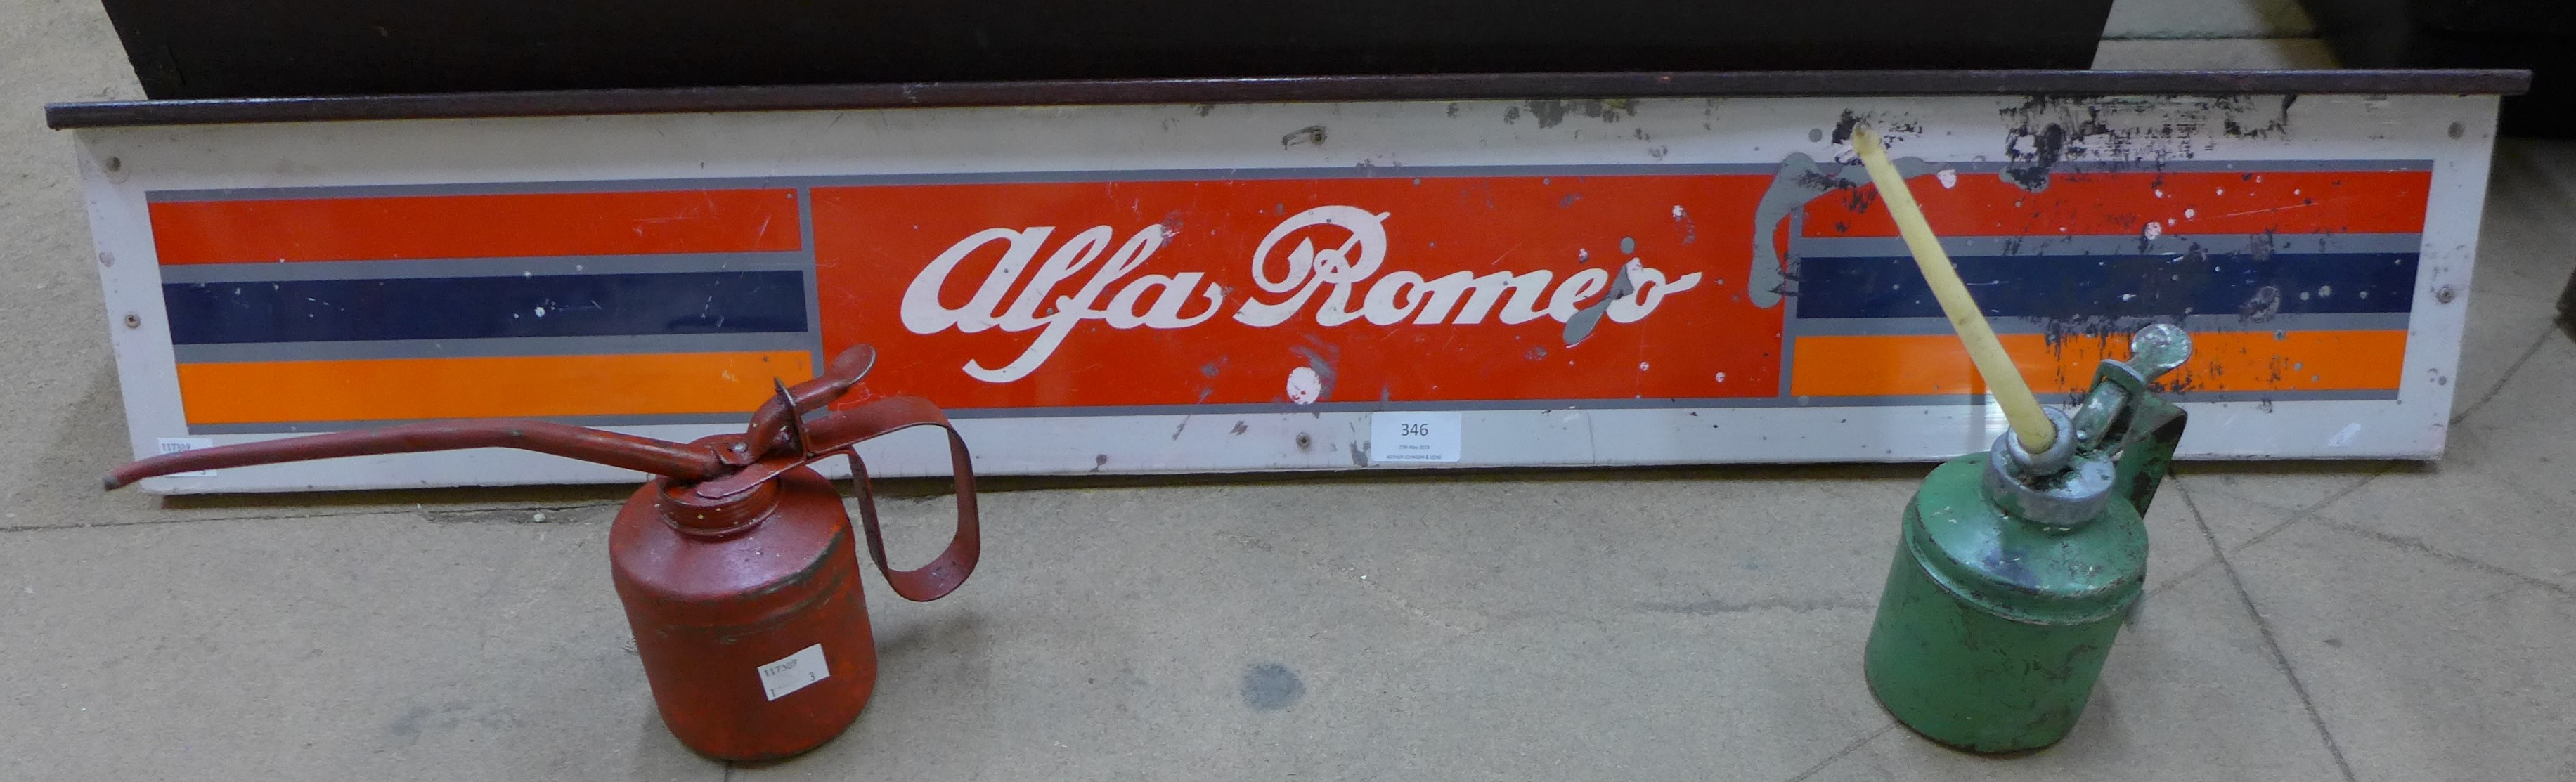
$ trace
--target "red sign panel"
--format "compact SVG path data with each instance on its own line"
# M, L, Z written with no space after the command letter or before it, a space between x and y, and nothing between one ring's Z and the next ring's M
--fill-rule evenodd
M929 396L957 409L1418 401L1769 397L1778 395L1782 309L1756 307L1744 293L1749 225L1742 215L1771 177L1715 175L1310 179L817 187L811 192L821 317L827 354L864 340L881 349L874 384Z

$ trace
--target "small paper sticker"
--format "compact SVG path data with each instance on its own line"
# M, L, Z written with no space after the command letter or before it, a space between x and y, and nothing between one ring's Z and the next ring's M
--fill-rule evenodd
M1373 415L1369 458L1374 463L1399 462L1460 462L1461 414L1454 412L1381 412Z
M169 454L214 447L214 443L211 438L158 438L158 446L160 454ZM212 470L168 473L168 477L214 477L217 473Z
M817 643L777 661L760 666L758 671L767 699L772 701L830 677L822 646Z

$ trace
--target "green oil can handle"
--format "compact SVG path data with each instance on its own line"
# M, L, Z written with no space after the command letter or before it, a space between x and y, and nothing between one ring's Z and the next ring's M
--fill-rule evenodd
M2116 465L2115 471L2114 496L2127 499L2141 517L2146 515L2161 484L2170 473L2172 459L2185 428L2186 414L2177 407L2171 419L2156 427L2143 438L2131 442Z
M2144 517L2163 481L2170 474L2172 459L2185 429L2187 413L2153 389L2153 382L2185 364L2193 347L2187 332L2169 324L2150 324L2134 334L2128 360L2105 360L2097 371L2094 387L2075 416L2078 440L2099 449L2118 452L2112 495L2126 500Z

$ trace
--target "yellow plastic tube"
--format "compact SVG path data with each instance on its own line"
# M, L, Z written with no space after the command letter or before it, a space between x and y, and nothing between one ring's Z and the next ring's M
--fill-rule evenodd
M2039 454L2053 444L2056 434L2037 399L1992 330L1957 273L1903 179L1889 159L1880 138L1868 129L1855 129L1851 141L1936 298L2025 451Z

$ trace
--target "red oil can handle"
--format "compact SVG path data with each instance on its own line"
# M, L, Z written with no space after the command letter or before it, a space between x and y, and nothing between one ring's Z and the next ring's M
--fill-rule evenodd
M980 528L971 455L962 439L942 410L921 397L902 396L886 398L823 416L807 424L809 438L824 451L816 456L846 455L851 467L853 488L857 494L864 537L873 560L898 595L917 602L933 601L954 591L972 573L980 554ZM959 520L950 544L933 562L915 570L895 570L888 563L868 471L851 446L869 439L914 426L936 426L944 430L948 440Z

